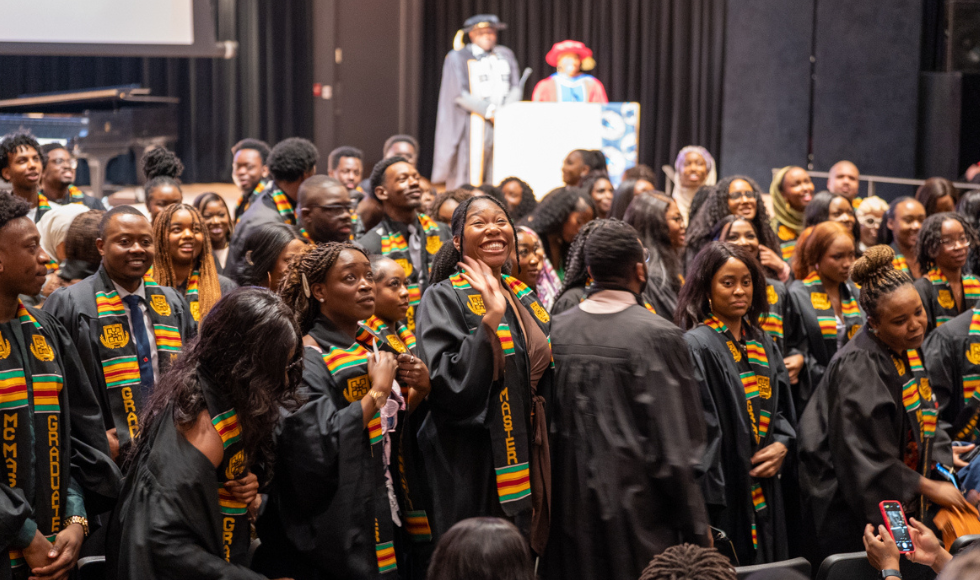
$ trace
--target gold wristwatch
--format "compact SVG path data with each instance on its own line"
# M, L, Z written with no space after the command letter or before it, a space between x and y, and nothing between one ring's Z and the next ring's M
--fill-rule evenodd
M84 517L75 515L77 516L72 516L64 520L62 527L64 529L73 524L81 524L83 531L83 536L87 537L89 533L89 529L88 520Z

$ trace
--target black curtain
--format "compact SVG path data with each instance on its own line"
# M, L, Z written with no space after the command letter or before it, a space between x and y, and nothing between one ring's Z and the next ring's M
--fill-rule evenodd
M421 152L420 167L426 175L431 169L437 102L443 61L455 34L467 17L482 13L496 13L509 27L498 36L498 42L514 50L520 66L534 69L524 92L528 101L535 82L555 72L545 63L545 55L554 43L568 38L582 41L594 51L597 67L592 73L603 82L611 101L635 101L641 104L639 161L657 169L664 164L672 164L678 150L688 144L700 144L716 154L720 144L725 8L725 0L424 0L423 94L420 129Z
M232 60L211 59L92 57L0 56L0 99L35 93L73 90L135 83L151 88L154 94L179 97L179 138L175 149L185 165L184 182L230 181L230 147L243 137L260 138L272 143L289 136L312 137L312 35L311 0L278 0L274 3L255 0L217 0L214 4L219 40L237 40L240 45L238 56Z

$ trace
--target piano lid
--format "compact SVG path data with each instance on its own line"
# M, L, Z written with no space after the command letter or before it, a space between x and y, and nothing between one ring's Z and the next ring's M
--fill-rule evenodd
M177 97L152 96L150 89L134 85L126 85L30 95L23 95L13 99L0 100L0 112L57 112L61 113L80 112L87 110L112 109L127 107L174 105L180 103Z

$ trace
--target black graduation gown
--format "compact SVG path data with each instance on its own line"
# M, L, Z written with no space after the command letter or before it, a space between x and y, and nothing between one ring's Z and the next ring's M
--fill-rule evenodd
M700 481L712 526L722 529L732 541L740 566L787 559L787 535L782 489L778 476L756 480L749 476L753 451L753 431L748 422L745 394L739 370L727 345L725 336L703 324L683 334L692 357L694 377L699 383L707 430L707 445L702 462L704 474ZM778 442L793 450L796 434L779 401L788 389L788 374L771 338L763 332L759 331L769 364L770 397L776 399L768 430L768 437L763 446ZM752 485L757 482L761 487L767 508L755 513L752 498ZM753 526L758 530L758 549L753 547Z
M811 538L808 557L818 563L829 554L862 551L862 531L867 523L882 524L878 502L895 499L907 505L917 497L920 474L902 461L910 440L911 422L903 404L903 384L889 349L871 335L865 326L832 360L799 422L800 458L801 463L800 476L806 523ZM951 440L942 429L936 429L931 459L946 465L952 465Z
M925 274L914 282L914 286L919 294L928 319L927 336L931 334L936 328L943 325L960 314L971 311L977 303L976 294L977 285L976 278L964 273L962 279L963 287L962 308L957 309L951 289L945 279L938 279L941 275L936 269Z
M657 314L669 321L673 321L673 316L676 308L678 295L668 283L664 282L663 284L656 282L652 276L649 276L645 287L642 293L643 299L652 306Z
M858 331L854 328L845 329L845 334L829 340L823 336L816 311L812 305L809 287L801 280L794 280L789 286L789 298L792 321L787 321L785 346L788 354L804 354L804 365L799 374L799 381L793 388L793 400L795 404L797 417L802 415L803 410L826 371L827 366L838 349ZM852 281L848 281L846 285L851 297L857 300L859 291ZM863 321L866 313L858 306Z
M111 580L172 578L177 579L262 579L261 575L226 561L223 556L222 517L219 507L217 476L214 465L179 432L173 422L173 406L172 402L159 415L143 435L147 439L128 472L124 492L112 515L107 531L107 578Z
M433 499L433 534L436 539L456 523L466 518L482 516L507 517L500 503L494 475L494 460L490 428L494 392L507 387L511 397L520 396L526 413L523 419L530 451L535 445L530 415L531 397L528 375L530 366L525 339L515 313L509 302L502 322L507 324L512 332L514 353L514 368L508 363L506 373L501 367L499 380L495 380L495 349L499 355L500 343L494 329L481 322L472 328L468 323L462 300L448 279L428 288L418 312L416 333L420 355L429 368L432 388L429 398L429 412L418 433L419 447ZM554 370L548 369L538 382L537 394L549 400ZM531 509L511 518L526 535L530 533Z
M705 445L705 424L688 354L679 329L637 305L615 314L589 314L576 307L554 319L552 337L556 369L552 416L553 498L551 535L546 554L546 578L635 580L652 558L670 546L686 542L708 546L709 535L707 514L694 471Z
M276 471L270 498L272 503L263 518L275 521L261 522L263 543L268 536L274 549L262 556L271 562L268 572L300 579L364 579L381 577L375 549L375 519L391 515L376 513L376 496L385 484L379 477L368 430L364 425L360 397L349 403L344 391L357 388L338 383L326 366L322 352L307 345L304 350L304 369L300 393L306 403L282 419L277 440ZM331 346L348 350L355 341L321 315L311 333L326 354ZM363 383L362 397L370 386ZM405 424L400 414L399 429Z
M565 292L556 300L552 306L551 311L552 316L556 316L577 306L585 297L587 289L584 285L571 288Z
M102 417L105 423L105 431L114 428L109 397L98 347L102 330L99 320L95 297L96 291L96 281L102 270L102 265L98 272L78 283L71 286L58 289L45 302L43 310L57 319L66 329L80 356L84 370L95 392L102 409ZM158 286L160 290L167 295L167 301L180 322L179 333L185 346L196 333L196 324L191 317L182 297L173 288Z
M224 269L232 278L236 277L244 259L244 245L250 234L265 225L272 223L288 223L277 210L272 195L278 189L271 183L258 198L252 200L248 209L242 216L236 225L229 244L229 250Z
M42 327L60 364L64 380L64 387L59 397L62 421L69 434L69 441L62 446L62 451L70 454L71 480L81 486L86 511L90 516L110 510L119 496L122 485L122 475L115 463L111 460L99 404L81 364L78 354L65 330L57 320L48 313L29 307L29 312ZM0 555L0 580L6 580L12 576L7 552L11 542L20 531L26 519L33 517L33 510L23 490L11 488L4 479L0 484ZM66 482L63 487L67 490L68 486Z
M975 366L972 361L964 360L969 357L980 363L980 337L969 333L974 310L970 309L944 324L928 335L922 347L923 356L932 389L940 408L939 424L953 440L974 441L976 424L962 436L957 435L976 415L976 410L964 398L964 370ZM922 277L916 283L927 279Z

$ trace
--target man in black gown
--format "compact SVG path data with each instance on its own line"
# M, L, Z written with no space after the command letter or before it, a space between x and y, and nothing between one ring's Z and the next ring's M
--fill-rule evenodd
M634 228L620 222L596 230L586 244L586 263L597 290L576 307L554 318L551 336L556 372L552 419L552 521L545 578L635 580L652 558L670 546L685 542L710 546L708 517L694 471L707 436L697 386L690 372L692 366L680 330L642 306L639 297L647 275L641 246Z
M0 472L0 578L56 577L67 573L75 566L84 536L89 533L87 515L107 511L118 497L122 476L108 456L109 450L103 430L100 408L75 349L64 328L49 314L24 306L18 295L37 295L44 282L48 257L40 248L38 231L28 214L30 205L16 196L0 195L0 414L3 463Z

